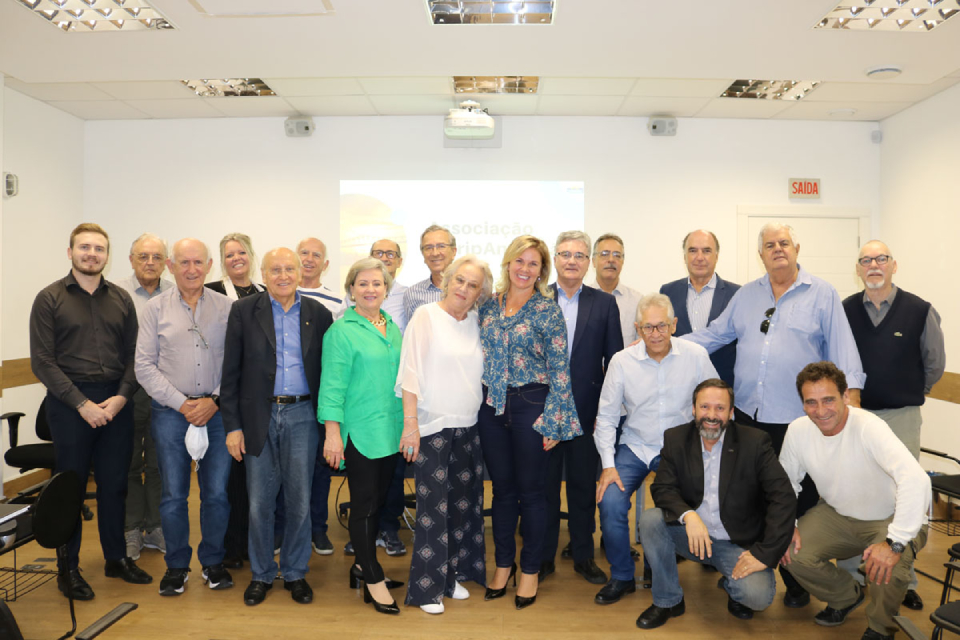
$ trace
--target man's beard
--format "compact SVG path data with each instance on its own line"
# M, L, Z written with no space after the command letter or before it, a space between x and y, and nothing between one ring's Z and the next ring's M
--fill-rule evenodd
M85 264L77 260L73 260L73 267L81 274L89 276L95 276L101 274L106 265L106 260L104 260L95 266L90 266L90 263Z
M701 418L696 422L699 433L705 440L716 441L722 436L730 422L728 421L720 421L720 425L716 427L705 426L706 420L705 418Z

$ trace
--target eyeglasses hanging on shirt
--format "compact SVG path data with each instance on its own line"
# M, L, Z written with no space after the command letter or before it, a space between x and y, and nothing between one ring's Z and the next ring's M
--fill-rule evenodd
M765 311L765 319L761 323L760 327L760 331L765 334L768 332L770 324L770 320L772 316L776 311L776 307L771 307Z
M209 349L209 345L204 336L198 325L194 324L193 326L188 329L188 331L195 333L199 338L204 349Z

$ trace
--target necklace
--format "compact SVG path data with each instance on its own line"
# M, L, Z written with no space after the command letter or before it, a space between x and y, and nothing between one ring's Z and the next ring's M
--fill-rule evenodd
M362 314L359 314L369 321L373 326L377 327L381 327L385 326L386 320L381 311L376 318L372 319Z

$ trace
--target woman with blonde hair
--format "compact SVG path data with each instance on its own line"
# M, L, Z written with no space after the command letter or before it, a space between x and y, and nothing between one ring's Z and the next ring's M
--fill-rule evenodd
M490 600L504 596L510 576L516 584L516 527L522 516L521 535L524 543L520 556L521 575L515 601L518 610L535 603L547 517L545 485L550 452L558 441L571 439L582 434L571 389L565 321L547 282L551 269L550 250L541 239L527 235L514 239L505 251L496 296L484 303L479 312L481 342L484 356L483 378L484 400L479 413L479 434L488 473L493 485L492 518L496 571L484 598Z
M222 238L219 245L220 251L222 280L209 283L205 286L236 300L264 290L263 286L252 281L251 276L256 260L250 237L244 233L234 232L226 235Z

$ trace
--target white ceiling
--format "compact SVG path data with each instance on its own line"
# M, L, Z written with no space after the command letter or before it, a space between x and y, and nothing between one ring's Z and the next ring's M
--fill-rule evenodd
M559 0L554 25L432 25L423 0L154 0L154 4L178 29L158 32L65 33L25 9L17 0L0 0L0 68L7 86L85 119L232 117L307 115L442 115L463 97L453 95L452 75L540 75L540 89L537 95L482 95L478 100L494 115L559 115L640 116L668 114L680 117L881 120L960 81L960 16L927 33L860 32L812 29L835 4L835 0L665 0ZM724 88L737 78L818 80L822 83L800 103L718 98ZM179 79L260 77L279 94L269 98L198 98ZM868 81L864 70L879 65L896 65L904 71L895 81ZM199 9L212 13L267 10L304 14L286 17L211 17Z

